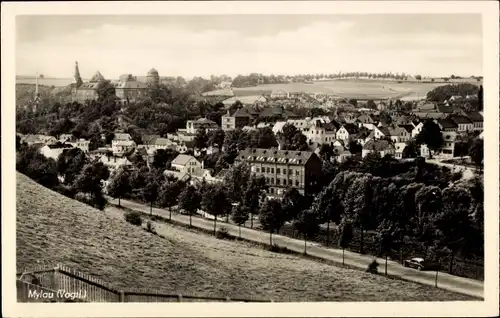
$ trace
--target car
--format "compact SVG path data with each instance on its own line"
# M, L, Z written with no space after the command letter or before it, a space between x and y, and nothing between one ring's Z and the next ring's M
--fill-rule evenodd
M427 270L437 270L439 269L439 265L425 260L422 258L418 257L403 261L403 266L416 269L420 271Z

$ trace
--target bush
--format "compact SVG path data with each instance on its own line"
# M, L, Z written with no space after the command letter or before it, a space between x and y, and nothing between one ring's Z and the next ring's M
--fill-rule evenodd
M150 220L149 222L148 220L146 230L151 233L156 234L156 232L155 228Z
M221 228L217 230L216 234L216 238L221 239L225 239L232 238L232 237L229 233L228 229L225 227L221 227Z
M375 260L374 260L368 265L368 269L367 267L366 272L373 273L371 274L376 274L378 273L378 269L379 263Z
M128 223L138 226L141 226L142 224L142 218L140 213L138 212L128 212L125 214L125 218Z
M292 253L292 251L286 247L282 247L275 244L273 244L273 245L269 247L269 251L277 253L281 253L288 254Z

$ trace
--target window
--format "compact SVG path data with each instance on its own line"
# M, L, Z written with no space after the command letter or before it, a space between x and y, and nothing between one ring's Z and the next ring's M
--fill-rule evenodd
M283 169L283 175L286 175L286 169Z
M296 170L296 176L299 176L300 175L300 171L298 170Z
M267 173L270 173L270 169L271 168L267 167Z
M271 168L271 173L274 173L274 168Z
M276 180L276 185L280 185L280 180L278 177Z
M266 178L266 183L269 183L269 178Z
M296 182L296 184L294 185L299 186L299 180L296 180L295 184Z
M280 168L276 168L276 173L279 174L281 173Z
M292 169L288 169L288 175L292 175Z
M286 179L283 179L283 185L286 186L287 184Z
M274 193L274 188L271 188L270 191L273 195Z
M256 169L257 174L258 173L260 172L260 168L258 166Z
M274 184L274 178L271 178L271 184Z

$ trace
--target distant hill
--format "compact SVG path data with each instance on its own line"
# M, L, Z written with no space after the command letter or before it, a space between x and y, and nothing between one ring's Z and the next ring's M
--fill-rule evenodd
M345 269L289 255L268 252L245 243L223 241L206 234L201 234L165 224L155 224L157 230L164 238L147 232L124 221L122 211L115 208L108 208L102 212L45 188L17 172L17 208L16 261L18 269L32 265L39 261L48 264L60 263L97 277L119 288L161 288L168 292L201 294L215 296L250 297L283 301L330 301L433 300L460 300L469 298L434 288L372 275L360 271Z

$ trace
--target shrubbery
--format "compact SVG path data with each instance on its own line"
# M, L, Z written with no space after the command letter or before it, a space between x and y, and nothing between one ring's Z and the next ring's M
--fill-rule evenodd
M125 215L125 220L129 223L137 226L141 226L143 221L140 213L138 212L127 212Z

